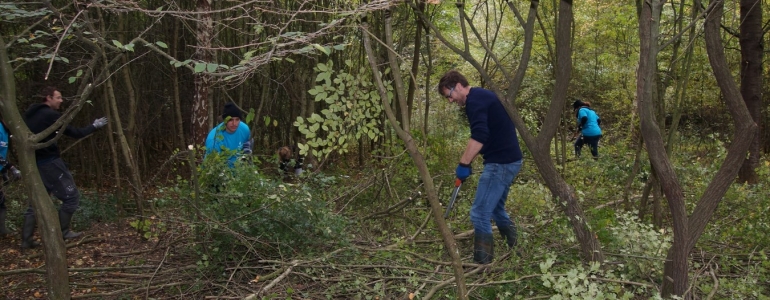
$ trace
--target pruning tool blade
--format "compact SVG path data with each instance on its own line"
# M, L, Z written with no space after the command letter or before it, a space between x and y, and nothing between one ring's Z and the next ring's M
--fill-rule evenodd
M455 181L455 187L452 193L451 198L448 205L444 215L445 220L448 217L452 210L457 198L458 194L463 182L458 177Z

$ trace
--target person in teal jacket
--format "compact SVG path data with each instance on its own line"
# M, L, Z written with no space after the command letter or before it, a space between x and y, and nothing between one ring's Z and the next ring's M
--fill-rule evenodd
M601 119L595 111L590 108L590 103L577 100L573 104L573 109L576 114L578 130L576 133L577 138L574 144L576 157L580 157L582 148L586 143L590 147L591 153L594 159L598 159L598 143L602 136L602 131L600 127L601 123Z
M222 116L223 122L214 127L209 133L205 142L206 152L206 156L214 152L229 155L228 160L228 165L234 168L234 163L240 155L250 155L252 152L250 138L250 129L245 123L241 121L242 117L240 109L234 103L230 102L225 104Z
M0 171L3 175L3 181L10 180L16 180L20 179L21 175L20 171L14 166L9 163L8 158L8 154L10 138L10 134L4 123L0 121ZM7 207L5 203L5 197L3 189L0 187L0 236L11 234L11 231L7 229L6 225L7 211Z

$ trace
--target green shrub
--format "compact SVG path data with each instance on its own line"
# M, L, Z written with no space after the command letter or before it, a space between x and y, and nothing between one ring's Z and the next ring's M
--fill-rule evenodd
M313 184L290 184L262 175L254 165L239 161L234 168L228 168L223 157L216 155L209 155L200 168L199 177L199 194L190 206L188 212L199 220L195 228L199 232L197 236L207 243L208 250L220 253L232 254L245 249L250 249L266 257L290 256L324 250L347 243L345 228L347 222L344 218L333 213L321 197L316 197L320 192L314 188L326 186L331 179L319 176L307 177ZM228 257L207 252L213 254L205 259L206 263Z

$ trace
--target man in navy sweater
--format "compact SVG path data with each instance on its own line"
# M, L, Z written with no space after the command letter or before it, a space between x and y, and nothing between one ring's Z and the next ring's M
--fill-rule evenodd
M505 210L505 203L512 183L522 166L522 156L515 127L498 98L493 92L482 88L470 87L466 78L457 71L453 70L446 73L439 82L438 92L451 102L464 107L469 120L471 135L456 171L457 178L463 181L471 175L471 162L480 153L483 157L483 170L478 182L477 192L470 213L470 218L474 228L474 262L486 265L492 261L494 241L490 219L494 220L501 234L507 241L509 249L517 245L517 233L516 226Z
M79 206L79 199L80 195L69 170L61 158L56 141L48 146L35 151L37 165L42 181L48 192L52 194L63 202L59 211L60 225L64 239L76 238L82 234L70 230L71 218ZM62 95L56 87L44 87L41 93L44 98L42 102L31 105L25 113L24 118L27 125L32 133L40 133L56 122L62 116L58 111L63 101ZM36 222L32 205L25 212L22 230L22 249L32 248L38 245L32 238ZM92 124L79 129L69 125L59 130L64 130L63 134L78 139L85 137L107 124L107 117L95 119ZM55 131L40 142L47 142L56 136Z

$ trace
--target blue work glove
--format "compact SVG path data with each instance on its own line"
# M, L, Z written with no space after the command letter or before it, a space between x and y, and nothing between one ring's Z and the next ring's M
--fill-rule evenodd
M248 140L250 141L245 142L242 147L242 153L245 155L251 155L252 153L252 140Z
M456 177L462 181L464 182L471 174L472 172L471 166L472 165L468 164L459 163L457 168L456 169Z

